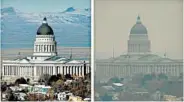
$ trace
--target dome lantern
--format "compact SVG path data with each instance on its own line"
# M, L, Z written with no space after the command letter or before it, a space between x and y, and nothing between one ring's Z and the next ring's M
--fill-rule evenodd
M136 23L131 29L130 34L147 34L147 29L146 28L142 23L140 19L140 15L139 17L138 15Z
M47 18L45 16L42 23L47 24Z
M45 16L42 23L42 25L38 28L37 33L37 35L53 35L54 33L52 29L48 24L47 22L47 18Z
M138 14L137 21L136 23L138 24L141 23L140 16Z

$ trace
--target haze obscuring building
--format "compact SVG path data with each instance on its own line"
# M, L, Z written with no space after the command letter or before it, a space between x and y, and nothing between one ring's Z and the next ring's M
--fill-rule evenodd
M151 43L148 37L148 33L147 28L143 25L141 21L140 16L139 17L138 15L136 24L131 28L128 43L128 50L127 54L121 55L120 56L115 58L113 57L108 59L100 60L96 60L95 63L95 67L96 80L108 80L109 78L117 76L118 77L123 77L130 76L141 73L143 74L154 73L163 73L169 76L179 76L183 71L183 60L176 60L168 58L167 58L165 54L164 57L159 56L151 53Z

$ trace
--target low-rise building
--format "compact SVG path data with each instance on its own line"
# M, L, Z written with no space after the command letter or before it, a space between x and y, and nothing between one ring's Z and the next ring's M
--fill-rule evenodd
M164 101L176 101L177 99L177 97L176 96L168 95L164 95L163 98Z

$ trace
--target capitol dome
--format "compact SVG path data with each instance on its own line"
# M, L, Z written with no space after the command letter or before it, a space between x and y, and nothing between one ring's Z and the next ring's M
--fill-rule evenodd
M136 23L131 29L130 34L147 34L147 29L146 28L142 23L139 16L137 18L137 22Z
M53 35L54 33L51 27L48 25L46 17L45 19L44 17L42 25L38 28L37 33L37 35Z

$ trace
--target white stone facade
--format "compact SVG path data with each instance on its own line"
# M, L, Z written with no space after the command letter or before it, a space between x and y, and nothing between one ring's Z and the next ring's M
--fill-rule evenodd
M56 56L57 54L57 50L56 43L54 35L36 35L36 39L34 43L34 51L33 56Z
M64 58L57 55L57 43L55 40L55 36L54 36L52 28L47 24L46 19L45 17L44 20L38 31L40 33L37 33L35 42L34 43L34 49L33 56L31 56L23 58L18 58L14 60L3 60L2 65L2 70L1 70L3 78L22 77L27 77L35 79L37 79L43 74L48 74L52 75L61 74L65 75L68 74L72 75L83 76L86 74L91 72L90 65L89 61L84 59Z

